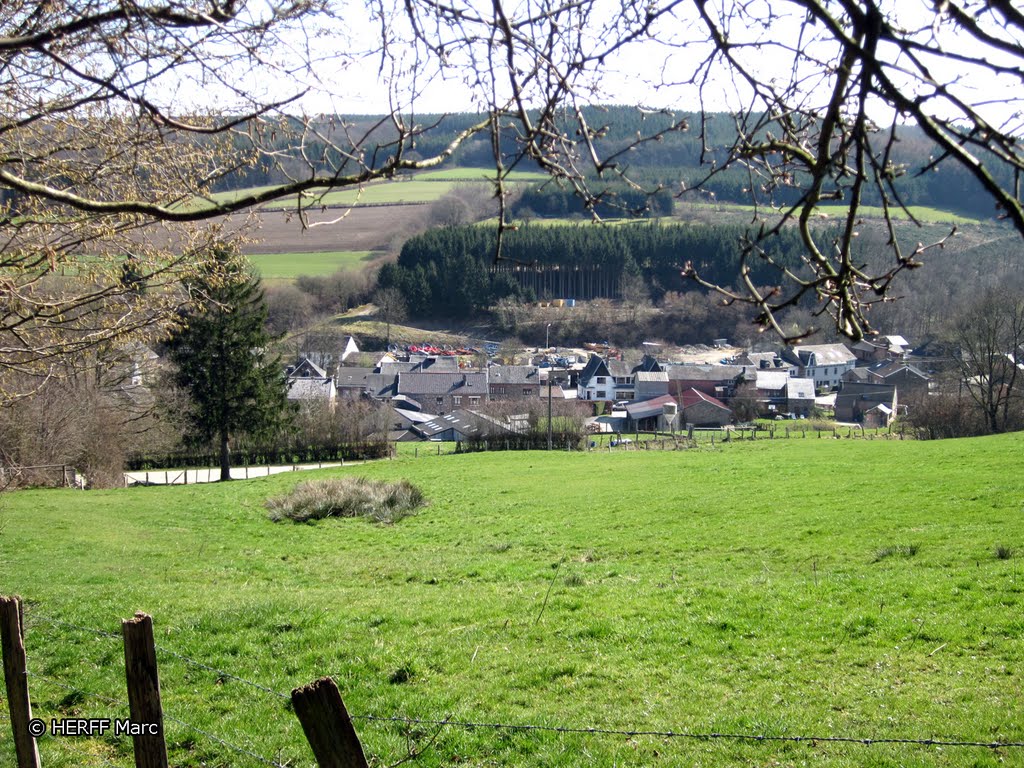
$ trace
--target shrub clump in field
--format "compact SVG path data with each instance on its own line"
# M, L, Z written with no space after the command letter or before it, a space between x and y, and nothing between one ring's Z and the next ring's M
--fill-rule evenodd
M269 499L266 504L271 520L278 521L286 518L298 522L305 522L331 517L364 517L380 523L394 523L411 514L425 504L425 498L420 488L405 480L394 482L381 481L358 477L347 477L303 482L297 485L288 495Z
M896 556L906 558L912 558L918 553L919 549L918 544L909 544L911 545L890 546L879 550L875 555L873 562L878 562L889 557Z

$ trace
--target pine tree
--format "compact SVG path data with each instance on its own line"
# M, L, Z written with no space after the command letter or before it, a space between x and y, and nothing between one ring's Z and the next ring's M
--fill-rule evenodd
M175 383L189 394L193 406L187 415L188 437L193 442L208 444L216 439L219 446L221 480L230 480L230 439L239 432L257 436L271 434L290 420L292 410L288 401L285 374L279 357L268 352L273 339L265 327L267 311L258 277L247 270L241 258L234 253L218 254L214 268L190 285L189 289L199 300L198 310L184 318L183 326L169 341L170 358L176 364Z

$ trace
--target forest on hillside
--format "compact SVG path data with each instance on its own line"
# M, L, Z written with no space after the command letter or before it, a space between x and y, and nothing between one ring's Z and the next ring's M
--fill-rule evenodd
M607 211L645 215L658 212L674 199L785 205L795 202L801 194L801 179L795 177L790 186L767 185L740 165L728 163L737 137L735 116L727 113L649 112L626 106L591 106L582 111L595 133L594 147L600 157L615 158L615 170L588 181L595 191L606 196ZM910 206L929 206L984 218L998 215L990 197L961 165L945 160L932 143L918 128L901 126L890 156L885 159L895 175L887 184L891 200ZM365 134L371 144L381 147L379 162L383 163L397 135L393 123L378 116L322 117L315 134L308 135L301 152L281 140L278 158L292 156L295 173L311 162L318 171L346 163L336 149L344 135ZM483 119L479 114L460 113L443 115L416 115L415 122L420 128L411 158L433 155L447 147L458 133ZM527 190L528 199L518 205L539 216L558 216L582 210L568 189L549 183ZM248 168L243 177L233 176L214 186L220 191L241 184L254 186L285 182L288 176L289 160L275 166L266 158ZM494 168L495 144L485 135L466 141L451 158L456 166ZM537 170L514 165L522 150L518 133L510 128L500 131L499 152L505 169ZM1005 163L985 163L997 182L1013 183ZM864 205L880 205L879 193L875 188L865 189ZM635 144L638 135L653 135L658 139ZM617 174L625 174L636 186L621 183ZM244 138L238 138L240 152L245 152ZM369 151L367 158L372 167L376 155Z
M649 300L659 301L668 291L681 292L695 285L681 274L689 263L707 280L729 284L740 269L738 244L748 233L743 225L673 225L641 222L627 225L596 227L585 225L549 226L525 225L504 235L497 261L497 232L493 227L467 226L436 228L406 241L396 262L382 266L377 283L383 288L395 287L402 293L412 315L464 317L494 305L502 299L513 297L527 301L555 299L622 299L626 291L640 289ZM796 230L784 229L767 243L767 251L778 266L800 272L803 248ZM770 284L777 278L778 269L762 259L750 264L755 283Z

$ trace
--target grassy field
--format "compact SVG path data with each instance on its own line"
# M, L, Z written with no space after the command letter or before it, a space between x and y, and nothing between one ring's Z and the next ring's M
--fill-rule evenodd
M921 206L909 206L906 212L896 208L891 209L891 214L894 220L910 221L910 215L923 224L983 224L987 221L936 208ZM677 206L676 216L686 219L689 215L705 216L710 213L725 214L743 213L749 215L755 211L754 206L726 203L693 203L687 202ZM822 216L837 219L845 218L849 208L840 204L819 204L818 208ZM859 208L860 218L883 218L884 210L880 207L864 205ZM763 217L769 213L768 209L762 207L757 209Z
M426 749L412 764L616 766L662 765L985 766L1022 763L1022 749L685 738L446 727L363 719L367 715L621 730L829 737L1023 741L1021 592L1024 588L1024 434L963 441L758 440L690 451L436 455L432 452L323 473L410 479L426 491L429 507L389 528L354 519L307 525L270 523L262 504L315 472L220 485L97 491L26 491L0 496L0 591L25 596L32 691L38 715L124 716L123 662L119 640L87 629L118 633L120 620L141 609L154 615L172 765L200 766L260 765L210 736L287 766L310 766L313 760L282 694L327 673L338 681L374 765L394 765L412 744ZM42 739L46 768L129 763L124 740ZM0 764L11 763L11 740L0 740Z
M434 202L452 190L456 185L471 184L485 184L493 174L493 170L478 168L450 168L432 171L392 180L373 182L366 185L361 189L346 189L327 192L315 201L318 205L339 206L407 203L413 204ZM508 182L525 182L543 180L548 177L541 172L513 171L508 178ZM230 192L218 193L212 196L214 200L231 200L242 194L259 192L270 187L255 187ZM266 203L263 208L270 210L294 208L294 197Z
M338 252L311 253L252 254L248 258L264 280L292 280L303 275L319 276L331 274L340 270L356 270L365 266L377 253L370 251L336 251Z

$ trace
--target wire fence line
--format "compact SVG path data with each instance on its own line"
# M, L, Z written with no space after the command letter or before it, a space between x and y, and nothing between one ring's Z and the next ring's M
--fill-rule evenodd
M984 741L958 738L910 737L822 735L781 735L709 731L705 732L676 729L613 728L598 726L578 726L525 723L478 722L469 720L416 718L398 715L350 714L350 719L357 721L475 730L548 733L568 735L617 736L628 738L648 737L702 741L737 741L773 743L845 744L866 746L881 745L901 745L944 748L980 748L992 750L1024 748L1024 741ZM262 684L200 661L163 646L155 645L158 650L196 668L215 674L221 679L230 679L276 698L291 701L291 696ZM278 768L288 768L288 766L210 733L178 718L165 714L166 718L260 763ZM36 614L35 618L53 625L120 639L120 635L103 630L72 624ZM127 707L127 703L89 692L47 676L30 672L31 675L84 695Z
M994 749L1024 747L1024 742L989 742L927 738L923 739L886 737L873 738L836 736L797 736L712 732L695 732L671 730L617 729L598 727L582 727L530 724L513 724L461 721L449 719L435 720L403 717L399 716L352 715L350 719L443 727L456 727L470 730L479 729L546 732L583 735L609 735L629 737L646 737L675 738L706 741L719 740L730 740L764 742L813 743L835 743L869 745L899 744L944 747L980 747Z
M163 711L164 719L175 723L199 734L239 754L247 756L261 763L279 768L289 768L288 766L261 755L245 747L238 745ZM126 709L130 708L127 702L83 689L44 674L28 671L28 675L74 693Z
M155 646L157 650L176 658L186 663L191 666L215 673L222 679L231 679L261 691L288 701L292 700L290 696L263 685L196 660L157 644Z
M224 746L239 754L247 756L261 763L272 766L275 768L289 768L289 766L278 762L230 742L198 727L164 712L164 718L178 724L204 736L207 738Z
M42 680L50 684L68 691L101 701L119 707L128 708L129 704L127 702L85 690L78 686L72 685L47 675L31 671L26 672L28 676Z
M33 612L26 612L26 616L32 620L39 621L55 626L72 629L93 634L99 636L122 640L122 634L100 629L73 624L52 618L32 611ZM28 622L26 626L31 627L34 622Z

